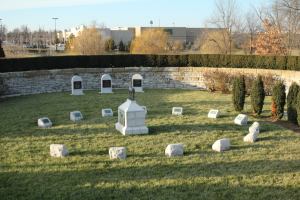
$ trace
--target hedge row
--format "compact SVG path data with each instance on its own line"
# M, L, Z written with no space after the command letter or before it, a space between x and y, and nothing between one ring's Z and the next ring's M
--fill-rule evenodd
M256 68L269 69L292 70L300 70L300 57L288 56L263 56L241 55L215 55L211 54L171 55L141 55L124 54L120 55L109 55L87 56L61 56L45 57L23 58L6 58L0 59L0 72L28 71L32 70L53 69L82 68L101 68L116 67L114 68L123 67L145 66L152 67L180 67L184 66L203 67L217 67L240 68Z

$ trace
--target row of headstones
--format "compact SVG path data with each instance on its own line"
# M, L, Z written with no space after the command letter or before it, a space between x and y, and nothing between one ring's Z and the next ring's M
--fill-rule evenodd
M71 82L72 95L83 95L83 83L82 85L83 80L80 76L76 75L72 77ZM112 79L110 75L108 74L104 74L101 78L101 93L112 93ZM143 77L139 74L134 74L132 77L131 85L135 90L135 92L143 92Z
M165 151L165 155L169 157L179 156L183 156L184 152L184 145L180 143L178 144L170 144L166 147ZM68 151L65 145L61 144L51 144L50 147L50 155L53 157L64 157L69 155ZM110 159L126 159L127 153L126 147L110 147L109 150L109 155ZM214 142L212 146L212 150L219 152L221 152L226 151L230 149L230 140L226 138L224 138ZM243 138L245 142L254 142L255 140L248 135L256 135L259 134L259 123L255 121L249 129L249 134Z
M38 127L43 128L48 128L52 127L53 124L51 120L47 117L41 117L43 118L39 118L37 124L38 122ZM70 120L74 122L77 122L82 120L83 118L83 116L81 112L79 111L74 111L70 112ZM113 116L113 112L111 108L105 108L104 110L103 108L101 112L102 116L103 117L111 117ZM146 115L147 113L147 108L146 106L142 106L145 112Z

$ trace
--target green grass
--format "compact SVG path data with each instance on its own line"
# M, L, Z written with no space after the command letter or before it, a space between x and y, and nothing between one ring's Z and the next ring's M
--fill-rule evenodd
M262 121L269 115L269 110L265 110L263 118L257 119L250 117L250 124L255 120L261 121L262 131L259 137L259 141L253 144L243 143L243 136L247 134L249 125L244 127L233 125L233 120L237 113L233 111L230 95L214 94L198 91L172 90L147 90L142 94L137 94L137 100L140 105L146 105L148 109L147 123L151 134L143 136L123 136L115 130L114 124L117 120L116 112L119 105L124 102L127 96L127 90L118 90L113 94L101 95L94 91L89 91L83 96L72 96L68 93L43 94L11 98L0 100L0 199L163 199L300 199L300 136L290 131ZM70 151L70 156L62 159L49 157L49 146L53 143L64 143ZM183 157L170 158L165 157L164 150L169 143L183 143L185 147L185 153ZM214 141L223 137L231 138L232 150L222 153L212 152L211 147ZM112 146L126 146L128 150L128 156L126 160L109 160L108 148ZM47 116L55 123L53 128L44 130L37 127L37 118ZM76 125L69 120L69 111L80 110L86 119ZM224 115L217 120L208 119L207 114L210 108L220 109ZM185 115L181 117L171 116L171 110L172 106L183 106ZM115 114L114 118L104 118L100 117L101 108L112 108ZM246 112L251 112L249 98L247 98ZM270 109L270 98L267 98L265 109Z

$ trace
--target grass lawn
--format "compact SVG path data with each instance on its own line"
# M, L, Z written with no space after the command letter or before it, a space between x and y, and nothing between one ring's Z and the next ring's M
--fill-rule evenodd
M127 99L127 90L118 90L113 94L101 95L96 91L87 91L84 96L72 96L68 93L43 94L11 98L0 100L0 199L147 199L271 199L300 199L300 135L275 125L263 122L269 114L270 98L266 99L264 117L257 119L250 117L250 123L256 120L260 121L262 127L258 142L251 144L243 142L243 136L247 134L249 125L243 127L232 124L237 113L233 111L230 95L216 94L199 91L173 90L147 90L142 94L137 94L137 102L148 107L147 123L150 131L150 135L140 136L123 136L115 130L114 125L117 120L117 107ZM164 152L166 146L171 143L183 143L185 147L185 153L183 157L170 158L165 157ZM53 143L62 143L66 145L70 153L70 157L62 158L52 158L49 154L49 146ZM127 146L128 156L126 160L109 160L108 148L112 146ZM215 140L225 137L231 139L232 150L222 153L213 152L211 146ZM37 127L37 118L47 116L52 120L54 127L49 129L41 129ZM69 111L80 110L86 118L82 122L75 124L69 120ZM208 119L207 114L210 108L220 109L224 116L217 120ZM184 110L184 116L178 117L170 115L172 106L182 106ZM111 118L101 118L100 113L102 108L112 108L115 116ZM251 113L251 108L247 97L246 112Z

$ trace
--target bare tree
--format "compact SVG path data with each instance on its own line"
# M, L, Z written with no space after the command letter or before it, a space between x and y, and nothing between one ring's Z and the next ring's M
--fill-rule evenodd
M224 46L225 50L224 54L231 54L232 52L232 47L234 35L241 28L241 24L239 20L238 19L237 10L237 5L236 0L216 0L215 6L216 8L215 12L213 16L209 21L209 24L211 24L217 28L222 29L224 30L219 32L223 34L221 34L221 40L212 40L210 41L217 43L217 42L221 42L224 44L215 44L218 46Z
M247 33L248 37L248 38L245 45L247 50L248 50L251 55L254 53L254 48L253 48L255 37L257 34L261 29L260 22L257 16L254 12L249 11L246 15L245 18L245 32Z
M281 0L281 4L283 7L297 11L300 11L300 1L298 0Z

